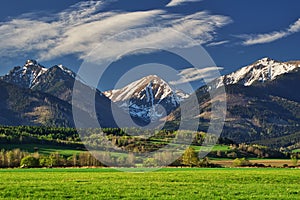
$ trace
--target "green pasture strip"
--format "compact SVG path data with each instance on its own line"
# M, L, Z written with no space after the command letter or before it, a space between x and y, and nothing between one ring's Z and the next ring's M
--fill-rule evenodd
M296 153L300 152L300 149L296 149L291 152Z
M221 151L226 152L224 151L229 151L231 150L229 146L225 145L217 145L219 144L216 145L212 147L205 147L192 145L191 147L192 147L197 151L202 150L202 151L206 149L210 150L211 151Z
M70 156L76 154L78 154L85 151L81 150L73 149L72 148L65 146L52 145L34 144L15 144L11 145L1 144L0 147L0 149L10 150L15 149L20 149L27 152L32 153L35 151L35 148L38 148L38 152L41 154L43 154L48 155L52 153L57 152L61 155L66 156Z

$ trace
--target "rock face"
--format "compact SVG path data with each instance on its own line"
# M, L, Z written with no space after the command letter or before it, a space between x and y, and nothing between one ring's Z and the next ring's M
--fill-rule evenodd
M146 122L157 120L169 114L173 111L178 107L182 97L186 97L184 93L177 91L173 91L169 85L162 79L155 75L149 75L126 86L120 89L104 92L105 95L122 108L128 112L129 111L130 115L136 117L140 118Z

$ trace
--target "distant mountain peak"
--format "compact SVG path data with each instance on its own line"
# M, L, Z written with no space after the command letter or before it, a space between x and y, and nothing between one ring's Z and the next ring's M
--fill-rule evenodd
M133 82L122 88L104 92L105 95L113 101L115 102L128 100L134 96L138 98L144 98L141 96L142 97L135 96L138 95L143 90L144 90L150 87L155 87L156 89L163 88L163 91L159 91L159 92L163 92L167 95L172 92L172 90L166 82L157 76L155 75L148 75L138 80Z
M230 74L220 77L216 82L216 87L219 87L225 85L239 84L243 84L245 86L251 86L253 83L258 82L262 82L275 80L278 76L288 73L289 73L300 67L300 65L295 62L280 62L270 58L266 57L261 59L250 65L244 67Z
M157 108L157 105L161 105L165 108L166 114L168 114L179 106L179 102L183 99L180 98L186 98L188 94L185 94L181 91L173 91L171 87L161 78L156 75L148 75L138 80L133 82L122 88L114 90L104 92L104 94L114 102L115 102L122 108L127 111L129 109L130 115L138 117L144 119L159 119L163 114L161 110Z
M43 66L33 59L28 59L23 66L24 67L18 66L13 68L9 73L4 76L0 77L0 79L8 83L16 85L20 87L25 88L47 92L63 100L70 102L72 88L75 80L76 74L72 71L66 67L62 65L56 65L48 69Z
M48 69L39 64L37 61L33 60L27 60L23 66L23 67L18 66L13 68L9 73L2 77L1 76L1 80L14 84L18 86L27 88L31 88L38 82L38 78L42 75L48 71Z
M25 66L36 65L38 65L37 61L35 60L30 59L26 61Z
M52 67L57 68L60 70L64 73L68 74L69 75L73 78L77 77L76 76L76 73L75 73L71 70L61 64L58 65L56 65Z
M262 63L267 63L271 61L275 61L275 60L269 57L265 57L263 58L258 60L257 62Z

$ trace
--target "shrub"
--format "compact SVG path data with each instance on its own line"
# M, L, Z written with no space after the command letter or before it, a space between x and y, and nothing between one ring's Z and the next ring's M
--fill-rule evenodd
M39 163L41 167L51 167L52 166L51 159L49 157L45 156L44 156L39 159Z
M296 154L292 154L291 156L291 160L294 166L297 166L298 164L298 155Z
M143 165L146 167L156 167L157 165L157 161L153 158L148 158L144 160Z
M182 164L187 166L191 167L199 165L199 159L196 152L192 147L188 147L185 151L182 157Z
M40 166L39 165L39 159L36 158L32 156L27 156L23 158L20 163L21 167L31 168L36 167Z
M237 167L241 167L250 166L252 165L250 161L244 158L236 158L233 162L233 166Z

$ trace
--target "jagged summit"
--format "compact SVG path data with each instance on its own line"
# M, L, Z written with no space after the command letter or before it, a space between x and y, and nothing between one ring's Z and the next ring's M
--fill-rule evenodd
M265 57L263 58L258 60L257 63L267 63L271 61L275 61L275 60L269 57Z
M168 95L172 93L172 90L168 84L163 80L157 76L155 75L150 75L145 77L144 77L139 80L135 81L124 87L123 88L104 92L105 95L115 102L128 100L129 99L134 97L137 98L142 99L148 97L149 97L150 93L149 88L151 88L155 90L155 98L159 98L162 99L166 97ZM146 91L143 94L142 91Z
M30 59L26 61L25 66L38 65L37 61L35 60Z
M53 73L60 74L61 74L58 80L56 81L63 80L67 77L63 77L63 76L67 76L71 78L75 78L76 74L67 68L61 65L56 65L48 69L43 66L36 61L37 60L30 59L25 62L26 63L22 66L24 67L18 66L13 68L9 73L2 77L0 79L6 82L14 84L20 87L27 88L31 89L36 87L42 83L44 83L46 78L53 76Z
M25 62L25 63L22 67L20 66L14 67L9 73L4 76L0 77L0 80L19 86L19 87L26 88L51 94L65 101L71 102L71 94L76 75L76 74L67 68L62 65L56 65L47 69L36 61L37 60L30 59Z
M18 66L13 68L9 73L2 77L1 76L1 80L20 86L20 87L31 88L38 82L38 78L42 75L48 71L48 69L38 63L37 61L33 60L27 60L23 67Z
M176 92L172 90L170 86L161 78L155 75L149 75L131 83L123 88L104 92L104 94L114 102L124 109L129 111L132 116L136 116L144 119L151 118L157 119L162 116L163 112L162 110L157 108L157 105L161 105L165 110L167 115L172 111L179 106L180 99Z
M61 64L60 65L56 65L51 68L55 68L61 71L66 74L72 76L70 77L74 78L76 77L76 73L75 73L71 70Z
M275 80L278 76L291 72L300 67L300 65L295 62L280 62L270 58L263 58L259 60L252 64L242 68L230 74L223 76L216 80L216 87L219 87L224 85L237 84L242 84L245 86L251 86L253 83L258 82L262 82Z

